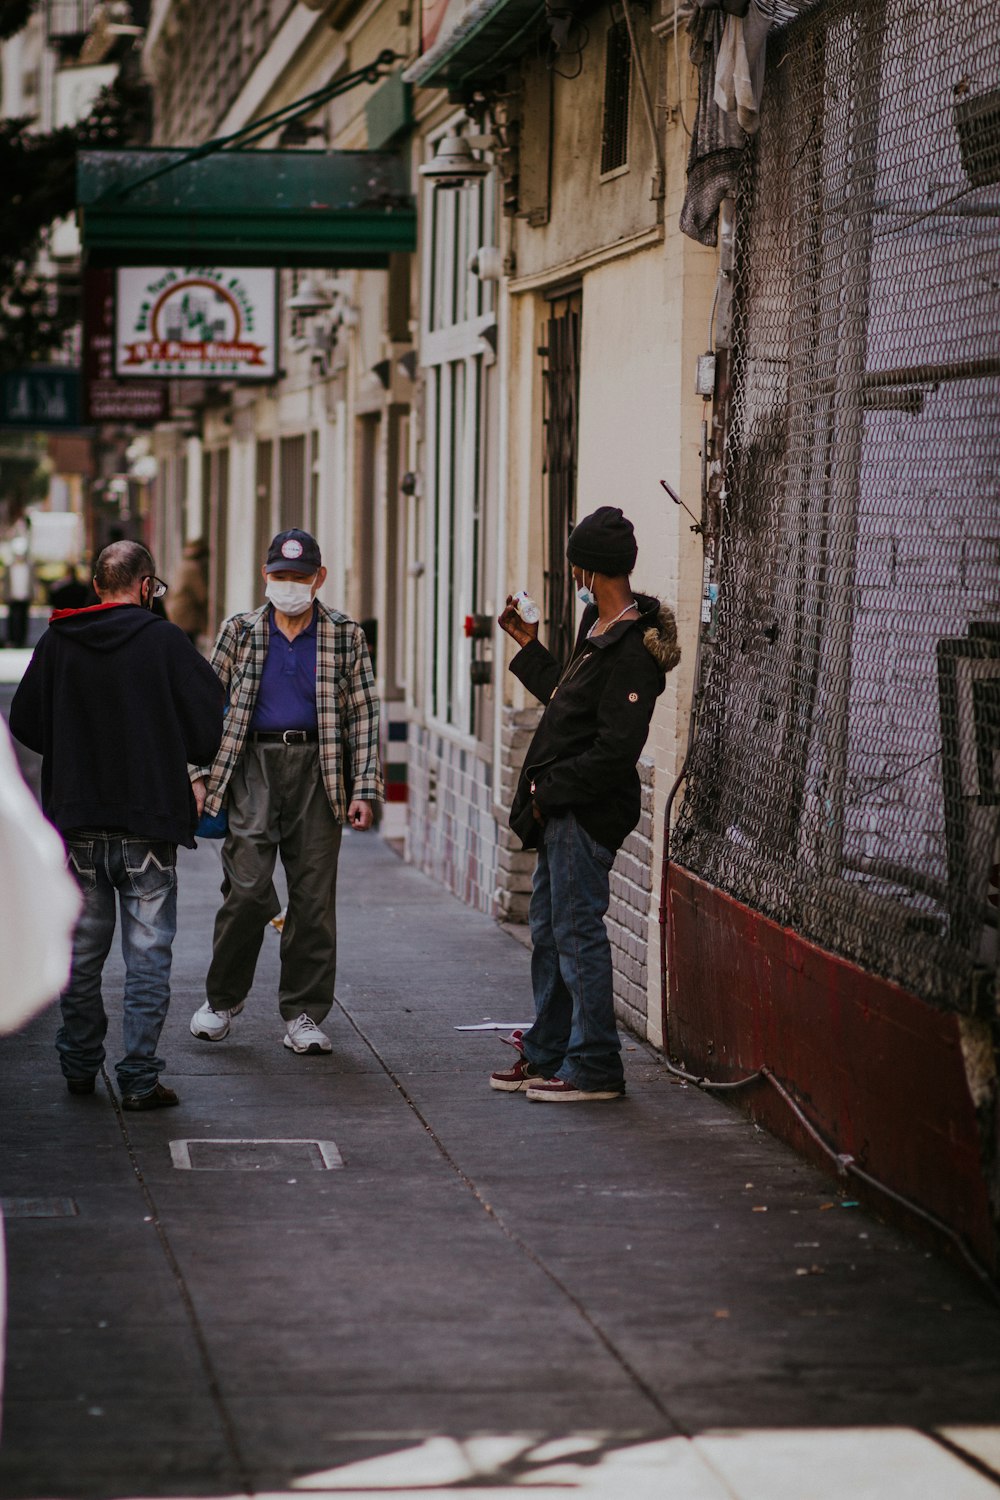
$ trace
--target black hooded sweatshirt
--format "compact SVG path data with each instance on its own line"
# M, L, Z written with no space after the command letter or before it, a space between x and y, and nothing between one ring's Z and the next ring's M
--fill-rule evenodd
M215 673L178 627L138 605L124 604L56 613L39 642L12 702L9 724L14 737L42 756L42 809L63 834L75 829L114 829L143 838L193 846L197 814L187 766L212 763L222 736L224 692Z
M680 660L675 618L669 607L651 596L637 595L639 618L620 622L592 640L587 634L599 618L595 606L585 609L572 657L564 670L538 640L524 647L511 661L510 670L546 707L526 756L511 809L510 823L526 849L539 845L541 828L532 811L532 801L546 818L571 810L592 838L614 853L640 819L641 791L636 765L645 743L656 699L663 690L666 675Z

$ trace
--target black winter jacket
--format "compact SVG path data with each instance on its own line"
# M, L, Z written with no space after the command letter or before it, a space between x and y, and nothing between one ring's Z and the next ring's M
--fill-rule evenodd
M595 605L585 609L573 654L564 671L539 641L527 645L512 659L510 670L546 707L526 756L511 809L510 824L526 848L537 847L541 829L531 810L532 799L546 817L570 810L593 839L615 852L640 819L640 784L636 766L646 740L655 701L665 686L665 675L680 659L674 615L668 606L649 596L637 595L640 618L615 625L590 641L586 634L599 617Z
M114 828L144 838L193 846L196 811L187 765L210 763L221 744L224 692L214 672L178 627L139 606L126 605L78 610L55 616L39 642L12 702L9 722L13 736L42 755L42 800L44 812L59 830Z

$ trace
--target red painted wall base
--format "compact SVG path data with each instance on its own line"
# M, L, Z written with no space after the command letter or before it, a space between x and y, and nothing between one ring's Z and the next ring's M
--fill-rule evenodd
M689 1068L726 1082L768 1065L835 1149L852 1155L865 1170L960 1232L980 1259L991 1268L998 1266L998 1244L990 1214L977 1122L964 1071L957 1020L897 986L824 951L674 865L668 883L670 1052ZM755 1119L802 1150L807 1137L774 1092L765 1086L738 1097Z

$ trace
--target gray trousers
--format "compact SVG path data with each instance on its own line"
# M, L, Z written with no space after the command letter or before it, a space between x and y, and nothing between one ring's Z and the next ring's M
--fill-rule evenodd
M319 1024L329 1012L334 996L337 945L336 884L342 827L333 814L323 786L317 745L248 744L234 771L227 793L229 831L222 846L223 903L216 916L212 959L206 982L207 1000L214 1010L232 1009L248 995L267 924L281 910L273 879L276 856L280 854L288 885L288 907L280 942L279 1010L286 1022L304 1013Z

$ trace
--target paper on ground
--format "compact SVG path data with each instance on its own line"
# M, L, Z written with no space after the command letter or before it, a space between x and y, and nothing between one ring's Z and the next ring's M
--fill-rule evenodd
M528 1029L534 1021L498 1022L488 1021L483 1023L455 1026L454 1029L462 1031L510 1031L516 1029Z

